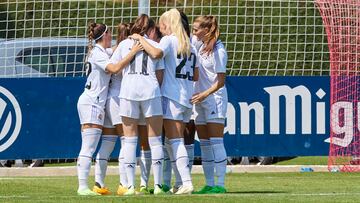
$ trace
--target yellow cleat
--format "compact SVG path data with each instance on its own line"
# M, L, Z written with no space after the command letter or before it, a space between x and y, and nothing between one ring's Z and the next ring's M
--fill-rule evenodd
M107 195L111 194L110 190L108 188L104 187L100 187L97 185L94 186L92 191L97 193L101 195Z
M118 195L124 195L127 191L128 189L125 187L121 185L119 185L117 192Z

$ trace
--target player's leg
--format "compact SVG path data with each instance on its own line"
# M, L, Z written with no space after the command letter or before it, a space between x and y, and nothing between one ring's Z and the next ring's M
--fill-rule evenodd
M81 127L82 143L80 152L78 158L77 162L78 182L79 182L78 193L80 195L99 195L89 189L88 184L88 178L91 166L92 157L97 147L102 131L103 120L104 116L104 112L102 109L95 106L78 103L78 110L80 119Z
M103 130L101 138L101 144L98 152L96 156L95 169L95 184L93 188L93 191L103 195L110 194L110 190L106 187L105 182L105 178L108 164L108 160L113 150L115 145L118 138L118 136L115 128L106 128L109 126L105 126Z
M148 182L150 173L151 163L151 154L150 147L148 141L148 135L146 127L146 123L144 122L139 121L138 129L139 131L140 151L140 169L141 173L140 180L140 187L139 191L144 194L148 194L149 193L148 186Z
M190 172L191 172L194 159L194 142L195 134L196 130L194 120L190 120L186 125L184 132L184 136L185 148L186 148L189 159L189 166Z
M135 178L136 156L136 150L138 139L138 121L140 114L140 109L139 102L135 101L132 101L124 99L120 99L120 105L121 107L120 114L122 117L122 123L124 135L124 144L123 149L125 169L127 177L128 183L128 190L123 195L135 195Z
M110 194L110 190L105 186L105 179L108 162L109 157L113 150L115 145L118 138L118 136L115 128L112 123L111 118L111 98L108 98L105 107L105 112L104 125L101 138L101 144L98 152L96 156L95 169L95 184L93 188L93 191L103 195Z
M163 191L167 192L170 190L171 184L171 174L172 168L170 158L168 152L166 148L165 141L166 143L165 139L167 139L165 136L165 132L163 128L163 133L162 137L163 141L163 151L164 155L163 170L163 182L162 187L163 185ZM179 178L180 180L182 179L180 178ZM181 180L180 183L181 185Z
M119 185L117 190L117 194L120 195L122 195L127 191L128 185L127 177L125 168L124 157L124 141L125 139L123 131L122 122L123 121L119 121L117 125L115 125L117 133L120 135L120 145L121 145L118 159L119 173Z
M213 122L213 123L208 122L207 125L207 129L209 133L210 131L210 140L212 151L213 149L215 168L215 174L217 178L217 182L215 187L213 188L211 192L214 193L225 193L226 191L224 184L225 182L225 178L227 162L227 156L226 151L224 145L223 136L224 128L224 124L219 122L217 123Z
M222 98L218 98L220 99L210 100L205 102L206 109L206 117L207 123L206 127L209 133L211 146L214 156L215 170L215 174L217 178L217 182L215 187L209 192L214 193L225 193L226 191L225 186L224 188L226 170L227 162L227 156L223 141L224 133L225 119L227 107L227 101ZM214 113L211 112L216 112Z
M206 127L206 122L205 113L203 108L200 103L195 106L196 116L195 121L196 127L196 131L197 131L200 142L201 155L202 165L205 177L206 182L205 186L200 189L200 190L195 193L199 194L204 194L211 190L215 185L214 180L214 156L210 142L209 135L209 133Z
M184 124L185 114L188 110L188 121L191 115L191 109L188 109L174 101L165 98L163 105L166 108L164 116L164 123L165 133L168 139L169 145L168 151L170 156L171 161L174 161L181 177L182 185L179 189L175 194L184 194L193 192L193 187L189 167L189 161L188 157L184 143L183 134L185 126Z
M162 187L162 177L163 161L164 157L162 141L163 115L162 117L163 111L161 102L161 96L156 98L152 99L142 102L143 113L146 119L146 124L148 135L148 143L151 149L152 166L154 177L154 195L160 194L164 194Z

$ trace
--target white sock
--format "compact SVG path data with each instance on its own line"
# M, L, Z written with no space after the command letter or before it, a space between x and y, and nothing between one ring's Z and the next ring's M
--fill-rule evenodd
M124 136L123 136L120 138L121 142L121 146L119 154L118 162L119 168L119 172L120 184L125 187L128 187L128 183L125 169L124 160Z
M194 144L189 144L191 145L185 145L186 150L188 155L189 161L189 166L190 174L192 169L194 158Z
M179 187L183 184L182 183L181 177L176 165L176 158L175 158L171 147L170 140L167 138L165 138L165 146L169 156L171 169L173 170L175 177L175 182L174 186L177 187ZM171 177L170 175L170 179L171 181ZM169 185L167 186L172 186L170 185ZM170 173L171 175L171 172Z
M166 185L170 187L171 185L171 163L169 155L167 150L164 144L163 149L164 154L163 171L163 184Z
M133 137L125 137L124 140L124 147L123 151L124 155L124 162L126 174L128 182L128 187L132 187L131 186L135 187L135 177L136 157L136 150L138 138L137 136Z
M163 179L162 171L164 155L161 134L160 136L152 137L150 137L148 138L150 147L151 149L152 165L154 177L154 186L157 185L161 185L162 183L162 177Z
M189 165L189 161L185 146L184 145L184 139L182 138L178 138L176 139L169 139L170 143L174 157L176 162L176 166L180 174L182 182L182 185L187 186L192 186L191 176L190 174Z
M211 145L213 152L214 156L215 170L217 178L217 183L216 185L224 187L225 178L227 162L227 156L225 148L223 142L223 138L217 138L219 137L215 138L210 138Z
M85 129L81 132L82 136L82 143L80 152L78 158L77 162L77 166L78 178L79 186L78 190L81 190L88 189L88 179L89 173L91 166L91 162L93 154L95 151L97 147L102 131L101 129L93 128L89 128Z
M141 177L141 181L140 185L143 186L148 186L148 182L150 173L151 163L151 151L149 150L145 151L141 150L140 153L140 165Z
M206 181L206 185L210 186L214 186L215 185L214 176L214 167L215 169L214 160L214 156L212 147L210 143L210 140L206 139L200 139L201 157L202 161L202 165Z
M118 136L116 135L102 135L101 140L102 140L101 145L98 152L96 156L95 169L95 182L100 184L101 187L104 187L105 185L104 181L106 173L108 161L110 155L113 150L117 140Z

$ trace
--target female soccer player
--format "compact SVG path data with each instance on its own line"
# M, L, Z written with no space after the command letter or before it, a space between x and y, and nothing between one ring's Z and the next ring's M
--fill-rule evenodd
M175 186L181 185L182 183L180 175L176 167L176 163L175 162L171 163L166 149L165 147L164 154L164 158L163 179L163 190L165 191L170 189L169 187L171 184L171 171L172 167L174 169L175 181ZM194 143L195 127L194 122L192 118L193 117L192 115L188 124L187 122L184 131L184 142L186 150L188 155L189 161L189 166L190 174L192 168L194 157ZM185 13L181 11L179 11L181 16L181 21L186 33L190 39L191 40L190 32L190 28L189 24L188 19Z
M140 151L140 169L141 173L140 180L141 181L139 190L140 194L148 194L153 193L153 189L149 190L148 187L148 183L152 161L151 158L151 152L148 140L148 134L147 132L145 119L142 114L139 120L138 131L139 131ZM158 43L159 43L162 36L160 32L159 27L156 26L155 28L150 30L148 34L148 37L152 40ZM163 75L163 67L159 67L162 69L156 70L156 76L159 83L161 86ZM162 191L166 192L170 189L164 190L164 186ZM165 156L165 151L164 154Z
M148 139L151 151L152 164L154 175L154 194L163 194L161 185L163 154L161 134L163 120L162 116L161 95L160 86L156 76L156 70L165 67L161 64L161 60L154 59L148 56L147 52L140 52L122 72L123 76L120 92L120 115L122 116L124 136L124 159L128 181L128 189L125 195L131 195L135 194L135 175L136 153L138 134L138 120L142 114L146 120L148 135ZM147 34L155 28L155 22L146 15L142 13L136 20L131 30L131 34L135 34L143 35L148 43L157 46L157 43L147 38ZM137 42L132 39L125 39L115 51L112 57L116 60L128 54L129 50L133 44Z
M90 190L88 186L88 177L91 165L91 159L101 136L104 119L104 110L108 92L108 87L110 79L110 73L117 73L128 64L138 51L142 49L141 44L136 44L132 47L131 51L124 59L113 64L109 61L110 57L105 49L111 47L111 32L107 25L91 22L88 27L89 51L85 64L87 69L87 79L84 91L79 98L77 106L81 125L82 143L81 149L78 157L77 166L79 186L77 193L80 195L99 195L99 194ZM96 44L94 49L92 45L93 39Z
M183 134L184 128L184 123L188 122L191 116L192 104L189 102L193 92L193 80L196 79L196 67L196 53L195 49L191 47L189 38L185 31L181 21L181 17L179 11L174 8L161 15L159 22L160 30L163 35L158 48L150 44L142 37L138 35L132 35L132 38L140 41L147 53L153 58L164 58L165 68L164 80L161 88L163 96L164 124L165 134L168 139L165 142L170 158L176 165L182 180L182 187L172 189L175 194L189 194L193 191L193 187L188 164L189 160L184 144Z
M110 155L112 152L119 136L121 141L123 141L122 123L120 114L119 113L120 108L119 105L119 99L118 97L121 85L121 73L116 74L112 74L109 85L108 94L105 106L105 114L104 123L101 140L102 140L98 153L96 157L95 170L95 184L93 188L93 191L103 195L110 194L109 189L105 185L104 181L106 173L108 160ZM111 48L111 56L113 50L115 50L119 43L128 37L130 32L130 28L129 24L124 23L120 23L117 27L117 44ZM120 183L118 190L119 195L123 194L126 190L127 186L126 176L124 171L122 154L120 151L119 157L119 161Z
M219 28L217 20L214 16L200 16L193 22L193 35L203 43L199 51L199 61L200 65L199 74L199 81L195 83L195 93L190 101L195 105L196 117L195 119L196 127L200 140L202 163L206 180L206 185L197 193L226 193L224 185L227 161L227 157L223 142L223 136L226 112L228 99L225 84L227 57L227 53L223 44L219 39ZM217 184L214 183L214 166L216 172L217 180Z

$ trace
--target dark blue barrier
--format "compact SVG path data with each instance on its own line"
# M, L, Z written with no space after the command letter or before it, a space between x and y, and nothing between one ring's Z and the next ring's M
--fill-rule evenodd
M323 141L329 137L329 97L330 92L329 77L227 77L227 83L229 102L227 124L225 131L225 145L229 156L289 156L312 155L328 155L328 143ZM20 158L24 159L47 158L76 158L80 149L81 139L79 121L77 113L76 104L79 96L82 92L84 84L84 78L25 78L23 79L0 79L0 159L15 159ZM119 148L118 144L112 156L117 157ZM196 154L199 155L199 147L196 145ZM15 133L18 128L19 133Z

